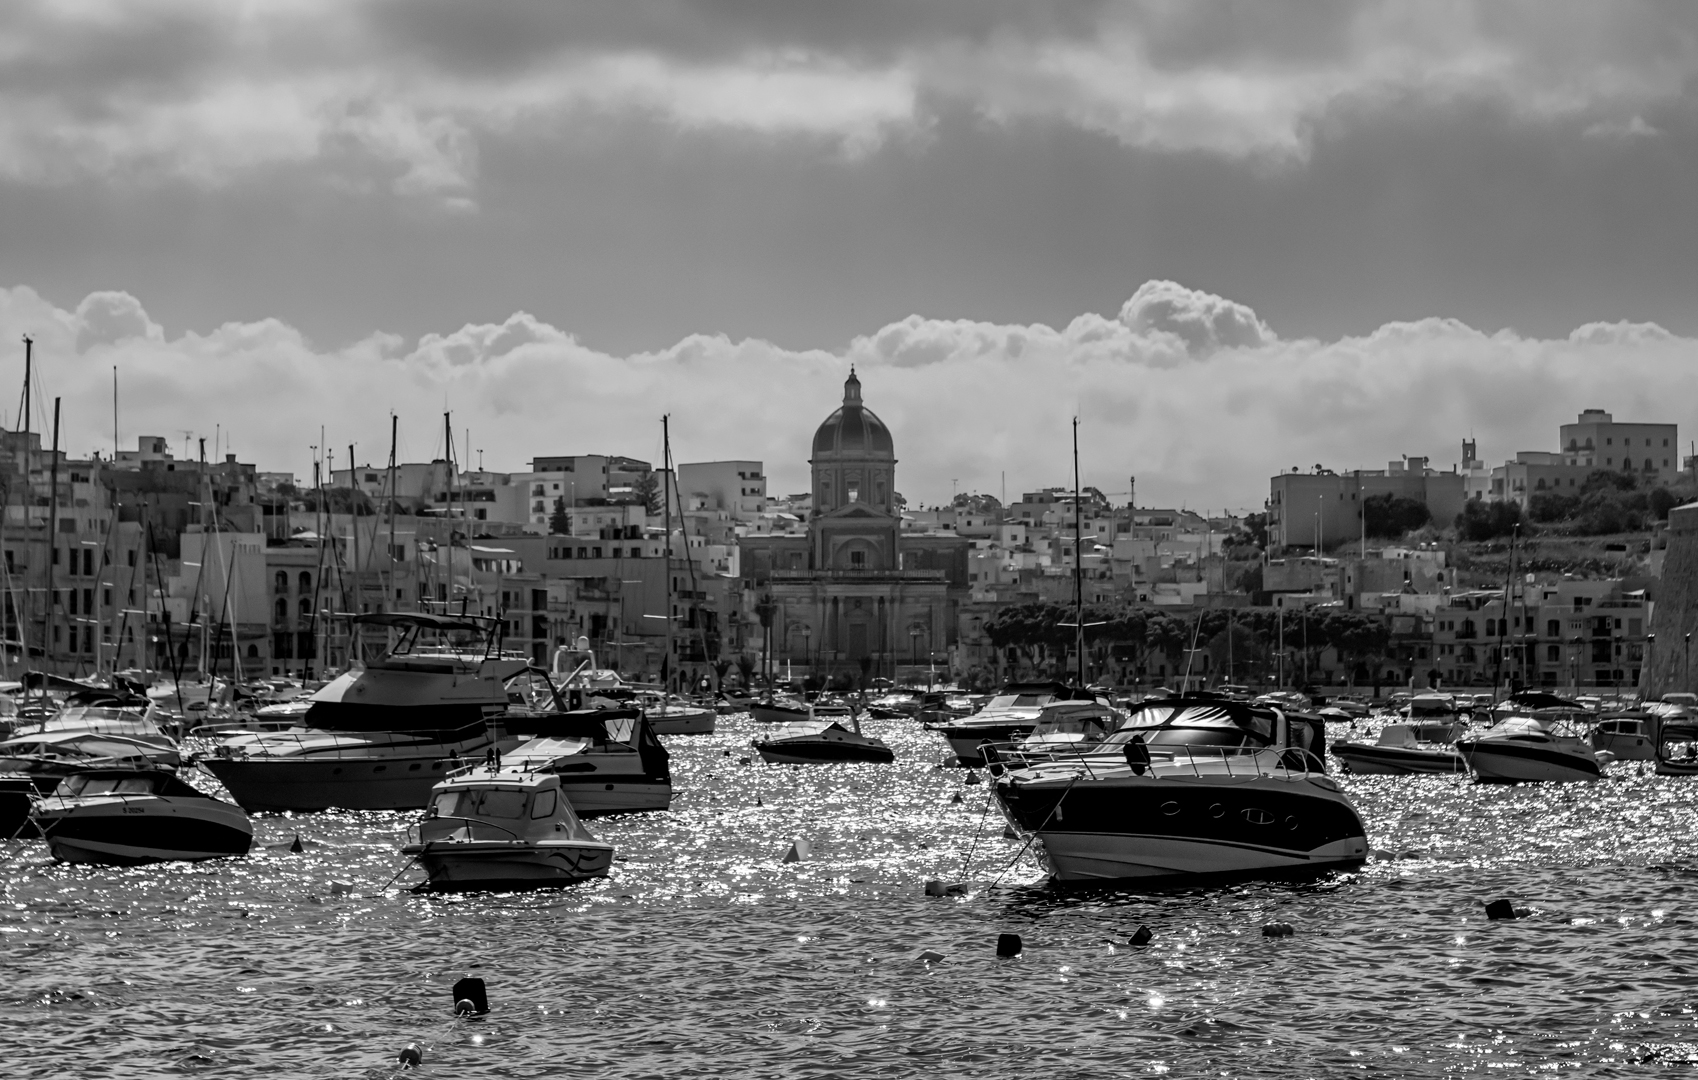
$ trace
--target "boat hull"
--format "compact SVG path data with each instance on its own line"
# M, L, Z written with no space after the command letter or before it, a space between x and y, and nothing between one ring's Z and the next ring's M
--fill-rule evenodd
M436 841L404 847L404 853L414 855L427 873L426 891L504 891L562 887L608 875L614 851L613 845L596 841L548 841L532 842L474 841Z
M73 808L42 822L51 856L60 862L107 865L135 865L168 861L192 861L247 855L252 843L252 828L245 814L235 808L210 800L185 801L167 798L113 800Z
M695 709L676 712L652 712L646 717L651 728L657 735L706 735L714 733L717 714L709 709Z
M772 703L754 702L749 705L748 710L753 720L760 723L784 723L809 720L813 719L813 710L807 707L793 707Z
M1595 781L1602 777L1602 768L1590 747L1580 750L1570 750L1544 742L1527 742L1511 739L1497 740L1462 740L1457 745L1478 780L1488 783L1551 782Z
M619 813L669 810L672 791L671 783L642 779L626 779L594 775L576 776L562 772L560 776L562 793L580 818L595 817Z
M432 787L454 768L477 760L434 754L328 758L320 760L262 756L200 759L199 766L217 778L240 806L250 812L315 812L331 809L364 810L419 810L428 803Z
M1065 883L1114 882L1161 888L1194 882L1318 873L1355 868L1367 860L1368 848L1362 821L1335 784L1326 778L1181 774L1163 777L1127 774L1077 787L1055 780L1024 784L1005 777L993 789L1012 825L1025 834L1034 834L1054 878Z
M990 724L958 725L937 729L943 736L960 764L966 767L983 767L986 763L984 744L1011 744L1020 742L1031 735L1036 725L1035 719L1021 722Z
M1595 749L1610 752L1617 761L1652 761L1656 759L1656 744L1654 740L1642 734L1632 734L1620 732L1600 732L1593 735L1591 742Z
M1346 772L1362 775L1409 775L1467 773L1469 768L1461 754L1453 749L1416 749L1353 743L1336 743L1330 750Z
M863 745L830 741L785 741L781 742L759 742L754 745L764 761L775 764L807 764L862 763L887 764L894 762L894 754L885 744Z

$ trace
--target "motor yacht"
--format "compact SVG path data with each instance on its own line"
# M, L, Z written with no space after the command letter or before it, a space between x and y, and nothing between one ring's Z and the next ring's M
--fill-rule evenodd
M695 704L678 695L663 695L657 692L639 694L637 700L652 730L658 735L701 735L714 734L718 712L713 708Z
M672 787L668 753L641 712L632 709L572 711L509 719L508 730L526 740L501 756L505 765L525 771L555 773L560 779L560 788L580 818L625 812L662 811L670 807Z
M1336 741L1331 748L1332 755L1339 760L1341 771L1363 775L1406 775L1468 772L1468 766L1460 752L1449 741L1425 741L1418 738L1415 727L1407 723L1387 723L1380 731L1376 740L1371 743L1348 740Z
M53 794L40 800L35 817L53 858L61 862L123 865L246 855L252 844L252 825L243 810L197 790L168 769L92 769L67 776Z
M1525 714L1506 716L1478 736L1458 740L1456 745L1479 782L1563 782L1597 780L1602 776L1602 767L1614 758L1611 753L1593 748L1587 737L1591 722L1591 713L1562 708L1528 710Z
M773 695L751 703L749 707L751 718L757 723L786 723L812 720L814 716L813 707L805 701L789 696Z
M511 765L478 767L436 783L425 819L416 826L418 839L401 850L421 863L429 879L423 888L430 891L507 890L559 887L607 875L614 855L614 845L594 839L579 820L557 774L516 768Z
M1053 702L1068 700L1095 701L1095 697L1091 692L1056 683L1008 684L977 713L944 723L927 725L944 737L961 765L972 767L982 766L985 762L982 746L986 744L1013 744L1031 734L1043 709Z
M454 768L479 759L502 737L500 723L510 706L505 684L528 669L528 660L501 655L497 648L497 620L478 616L451 616L422 613L376 613L350 616L355 633L376 629L396 636L382 657L341 675L315 692L299 728L230 734L196 763L219 779L238 803L250 811L315 811L336 807L361 810L418 809L427 803L432 787Z
M851 721L849 728L838 721L823 719L792 722L776 726L751 743L765 761L777 764L807 764L849 762L888 764L894 761L894 753L883 741L861 733L858 721Z
M1169 887L1208 880L1309 874L1356 867L1367 859L1368 845L1362 821L1350 799L1325 772L1320 756L1325 730L1320 722L1293 722L1282 709L1234 700L1181 698L1141 703L1121 731L1082 753L1008 754L991 787L1011 826L1032 841L1054 878L1065 883L1111 882L1148 887ZM1141 717L1146 708L1164 711Z
M28 776L42 794L52 792L66 776L86 769L105 766L178 767L181 763L180 751L170 744L124 734L71 729L41 732L12 738L0 743L0 773Z

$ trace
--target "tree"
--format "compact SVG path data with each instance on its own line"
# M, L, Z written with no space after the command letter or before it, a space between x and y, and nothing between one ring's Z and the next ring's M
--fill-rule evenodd
M1680 504L1680 499L1665 487L1658 487L1649 492L1647 498L1647 508L1652 517L1657 520L1666 520L1669 510Z
M1601 469L1592 471L1583 481L1579 490L1583 496L1595 491L1633 491L1637 486L1637 477L1631 473Z
M652 470L641 475L633 485L633 491L644 507L647 514L652 516L663 513L661 484L657 473Z
M1267 513L1253 513L1246 516L1243 520L1243 528L1257 547L1265 550L1268 542L1267 529L1268 517Z
M548 521L548 527L550 535L562 536L571 534L572 529L570 516L567 512L564 497L557 497L554 502L553 508Z
M1410 531L1424 527L1430 522L1431 515L1427 506L1421 501L1388 493L1366 497L1363 501L1363 512L1365 519L1365 529L1368 535L1385 538L1398 538Z
M1535 493L1529 500L1529 516L1533 521L1544 523L1562 522L1570 520L1577 514L1581 500L1581 495L1547 491Z
M1466 541L1483 541L1511 534L1522 519L1519 504L1499 500L1488 503L1481 500L1469 500L1455 520L1455 524L1459 537Z

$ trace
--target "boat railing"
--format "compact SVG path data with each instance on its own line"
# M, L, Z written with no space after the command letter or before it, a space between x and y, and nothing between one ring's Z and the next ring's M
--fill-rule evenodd
M274 731L242 730L221 732L226 740L194 755L197 760L210 758L235 760L277 758L318 761L331 760L374 761L378 762L416 756L429 756L457 769L463 764L482 764L482 755L474 759L460 753L425 750L429 747L441 747L441 741L395 742L366 741L350 744L327 740L326 734L318 731L296 730ZM232 742L248 733L255 737L251 743ZM409 751L424 750L417 754Z
M1324 763L1310 751L1299 747L1239 747L1196 745L1142 745L1145 755L1138 759L1130 744L1096 744L1083 748L1020 749L1016 744L985 744L987 765L994 775L1013 769L1071 766L1093 779L1124 774L1128 768L1160 778L1186 774L1199 779L1206 775L1246 779L1260 777L1298 778L1325 772Z
M476 830L481 828L496 830L503 833L515 843L522 842L522 838L514 831L480 818L474 818L456 815L437 815L433 814L422 821L408 827L409 841L416 834L419 844L446 842L455 842L455 838L451 836L438 837L426 842L423 836L425 826L438 821L457 821L465 823L467 827L467 835L462 842L480 839L476 834Z

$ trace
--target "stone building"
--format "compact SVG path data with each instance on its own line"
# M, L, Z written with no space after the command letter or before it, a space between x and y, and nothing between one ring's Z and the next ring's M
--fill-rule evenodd
M810 459L812 504L803 534L752 534L740 538L742 639L745 653L762 654L770 625L770 660L779 675L787 663L793 674L814 673L826 676L920 678L935 664L942 671L954 660L959 608L968 598L968 540L952 533L916 533L904 530L895 483L896 456L891 431L862 401L860 381L851 370L841 405L816 430Z

